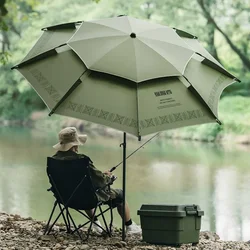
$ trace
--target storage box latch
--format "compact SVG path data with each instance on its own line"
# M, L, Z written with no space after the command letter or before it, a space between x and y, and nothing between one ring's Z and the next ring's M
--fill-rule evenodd
M193 206L186 206L185 209L187 215L197 215L198 214L197 207L196 205L191 205Z

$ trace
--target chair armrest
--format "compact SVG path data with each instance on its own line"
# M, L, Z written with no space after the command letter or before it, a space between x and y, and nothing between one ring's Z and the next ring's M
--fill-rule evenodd
M109 186L113 184L113 181L111 180L112 181L103 186L96 189L95 191L97 192L107 187L111 187Z
M105 188L107 188L105 187L112 185L109 183L105 185L105 186L97 188L95 191L96 192L97 192Z
M117 176L112 175L111 179L110 177L110 182L108 183L102 187L97 188L95 191L97 192L107 187L107 185L110 189L110 185L112 185L117 178Z

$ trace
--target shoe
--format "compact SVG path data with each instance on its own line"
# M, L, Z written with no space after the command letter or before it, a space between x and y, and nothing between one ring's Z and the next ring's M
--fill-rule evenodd
M102 234L103 230L103 229L99 227L100 225L102 228L101 222L98 220L96 221L92 224L92 231L98 234ZM99 226L97 226L98 224Z
M126 233L131 234L137 234L142 232L141 227L136 224L135 222L132 222L132 224L128 226L126 226Z

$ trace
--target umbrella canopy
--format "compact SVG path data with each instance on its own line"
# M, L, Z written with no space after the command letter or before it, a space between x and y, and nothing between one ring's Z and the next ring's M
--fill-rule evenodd
M51 111L58 114L77 118L90 121L130 133L139 137L145 135L164 130L191 125L214 122L218 121L218 112L217 108L220 95L223 89L231 83L232 79L209 67L201 63L202 57L198 55L194 55L189 62L186 68L184 76L176 77L167 77L154 79L142 82L138 84L126 79L103 73L88 70L76 54L66 45L54 49L50 55L43 54L43 57L37 58L19 65L17 68L30 83L46 104Z
M183 74L187 63L190 59L194 52L187 45L172 28L165 26L148 22L127 16L119 16L119 17L103 19L94 21L83 22L80 27L67 43L77 54L88 68L92 70L103 72L118 76L137 82L141 82L150 79L169 76L179 76Z
M44 28L44 32L24 59L16 67L30 83L43 100L50 110L50 114L55 113L90 121L130 133L139 137L145 135L164 130L203 123L218 122L218 102L223 89L235 81L235 77L225 70L222 65L205 50L194 36L183 31L156 24L152 24L138 19L123 16L90 22L72 22ZM174 76L160 77L157 66L152 60L152 52L157 51L156 46L161 44L164 52L162 57L159 49L154 58L164 58L165 64L164 68L167 73L169 42L171 48L180 49L175 53L182 65L183 71ZM112 74L91 70L71 47L75 45L80 48L83 55L87 61L99 58L96 62L105 61L104 65L117 72ZM135 72L146 72L146 78L154 78L145 81L129 80ZM138 50L141 47L137 45L150 40L153 46L145 46L149 49L143 53L143 61ZM123 76L125 64L135 67L135 71L126 71L131 75ZM119 33L118 38L124 42L114 44L111 40L117 40L112 32ZM110 42L111 49L103 55L103 51ZM114 53L111 59L113 51L125 54L133 53L126 57ZM126 44L131 47L127 51L121 44ZM131 38L130 33L135 31L136 37ZM169 52L171 60L174 51ZM151 65L145 68L145 61ZM147 72L155 72L150 77ZM153 38L157 35L160 42ZM104 60L109 57L110 62ZM100 27L96 31L95 27ZM105 71L104 67L101 71Z

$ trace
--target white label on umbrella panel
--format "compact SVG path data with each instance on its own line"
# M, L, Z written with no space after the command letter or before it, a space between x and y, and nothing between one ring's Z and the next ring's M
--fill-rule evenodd
M211 122L215 122L215 120L204 106L183 84L178 78L163 78L161 79L157 79L146 82L139 85L138 93L139 107L139 125L141 136L159 131L186 126Z

